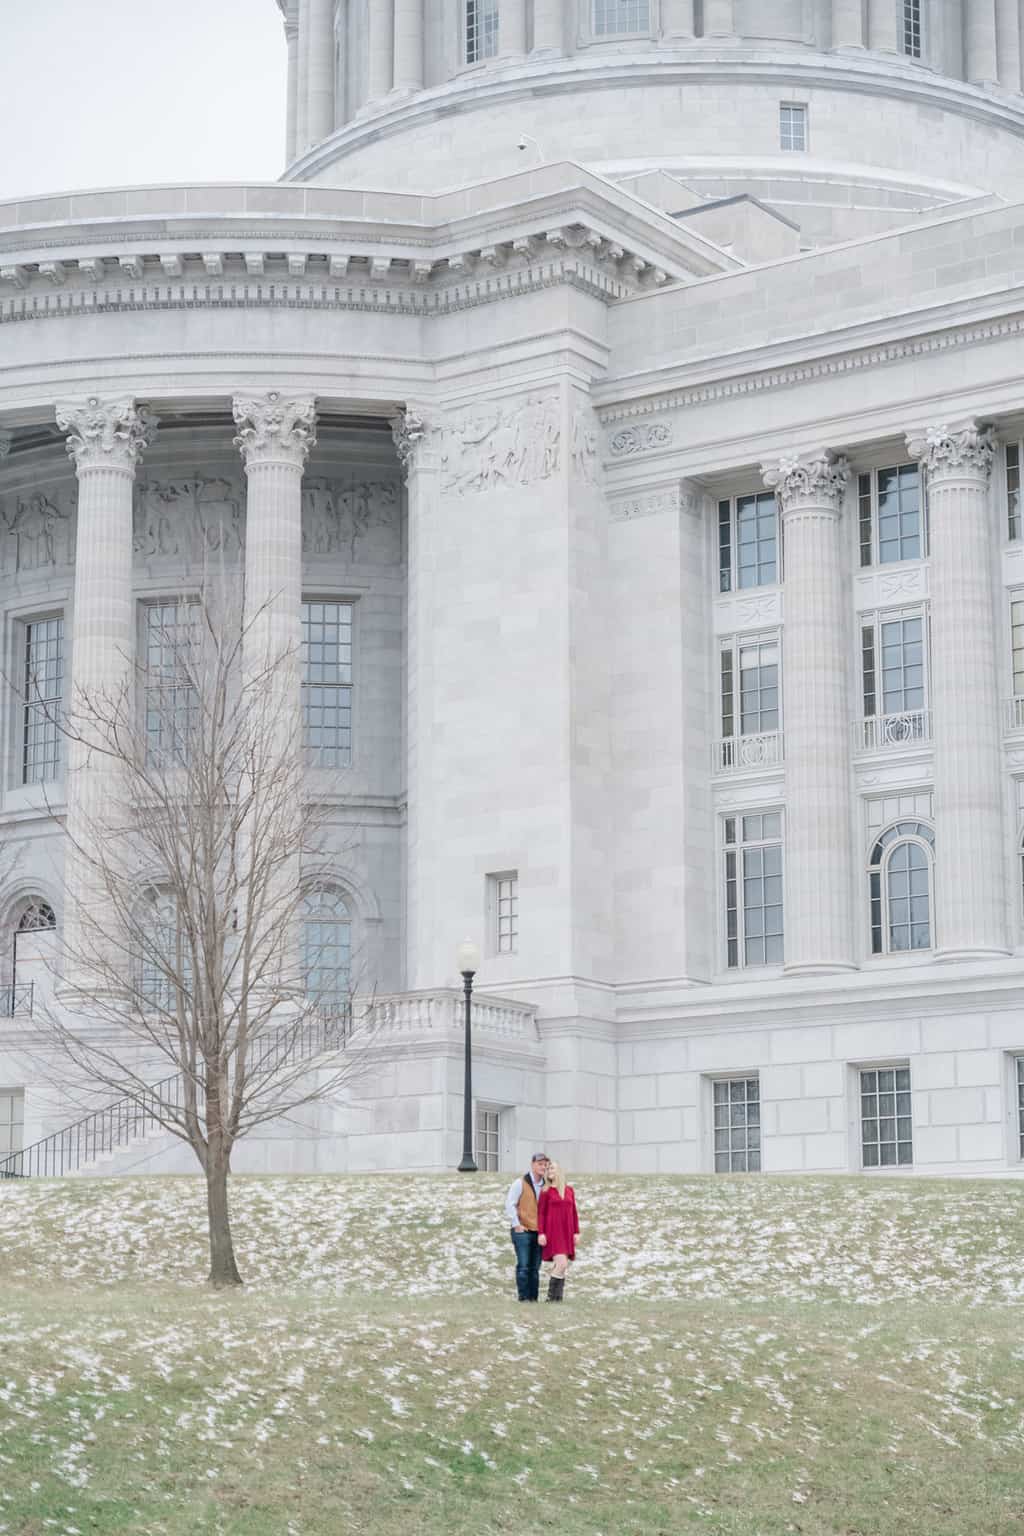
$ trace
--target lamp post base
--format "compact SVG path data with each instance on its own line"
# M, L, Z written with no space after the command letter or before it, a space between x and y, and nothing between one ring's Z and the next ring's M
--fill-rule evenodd
M471 1154L465 1152L458 1166L457 1171L467 1173L474 1173L478 1171L478 1167L474 1159Z

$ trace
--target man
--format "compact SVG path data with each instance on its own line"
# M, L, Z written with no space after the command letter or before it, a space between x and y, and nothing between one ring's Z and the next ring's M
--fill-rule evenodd
M542 1254L537 1235L538 1202L549 1160L546 1153L533 1154L529 1171L513 1182L508 1191L505 1204L505 1217L509 1224L516 1257L516 1282L519 1302L537 1302L539 1298L540 1269Z

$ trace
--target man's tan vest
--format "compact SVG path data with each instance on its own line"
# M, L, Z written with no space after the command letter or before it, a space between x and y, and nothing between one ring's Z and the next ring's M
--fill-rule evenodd
M538 1200L529 1173L522 1177L522 1192L517 1205L517 1212L519 1224L527 1231L536 1232L538 1224Z

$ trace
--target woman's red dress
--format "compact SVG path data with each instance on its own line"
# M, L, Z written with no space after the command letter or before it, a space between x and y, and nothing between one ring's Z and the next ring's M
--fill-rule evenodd
M573 1188L567 1185L564 1196L560 1196L555 1187L545 1187L541 1193L538 1206L538 1235L546 1235L547 1241L542 1250L545 1261L549 1261L559 1254L565 1254L572 1261L575 1257L575 1236L580 1230Z

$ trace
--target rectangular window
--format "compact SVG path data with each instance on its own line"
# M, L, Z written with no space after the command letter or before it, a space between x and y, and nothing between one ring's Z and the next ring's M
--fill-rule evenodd
M470 64L497 56L499 49L499 25L498 0L466 0L466 62Z
M64 623L62 614L29 622L25 626L25 659L21 778L23 784L52 782L57 778L60 764L60 723L64 678Z
M500 1171L500 1144L501 1112L499 1108L478 1103L476 1107L476 1161L481 1171Z
M906 56L916 59L922 58L922 0L902 0L901 50Z
M780 143L783 151L807 151L807 107L801 104L783 103L780 106Z
M751 1078L716 1080L712 1082L713 1107L714 1166L716 1173L760 1172L761 1165L759 1078Z
M858 480L859 502L860 562L862 567L918 559L925 554L925 521L921 471L918 464L903 464L860 475Z
M306 744L318 768L350 767L352 759L353 627L353 605L347 602L303 602L302 615L302 696Z
M0 1160L23 1150L24 1096L22 1090L2 1090L0 1094Z
M910 1166L913 1162L912 1139L911 1081L909 1067L888 1067L860 1071L860 1112L863 1168Z
M765 812L724 819L726 963L729 968L783 964L784 957L782 821L780 812Z
M1008 444L1005 451L1006 461L1007 514L1008 522L1008 538L1012 541L1020 540L1022 532L1020 493L1020 449L1018 444Z
M866 622L861 631L862 683L863 710L865 718L900 716L923 711L926 707L925 622L922 615Z
M1011 630L1013 681L1013 695L1016 699L1024 695L1024 598L1014 598L1011 602Z
M1015 1086L1016 1090L1017 1126L1019 1153L1020 1157L1024 1160L1024 1056L1020 1056L1015 1059L1016 1073Z
M777 583L779 579L778 511L775 497L770 493L748 495L719 503L719 590L723 592Z
M780 718L779 681L779 645L777 639L739 645L737 650L738 676L739 729L741 735L761 734L778 731ZM723 699L725 671L723 666ZM731 676L737 675L730 667Z
M518 953L518 874L515 870L491 875L487 876L489 919L492 953L499 955Z
M145 726L147 761L151 763L180 764L187 762L191 743L198 721L199 698L195 684L197 653L200 638L198 605L180 600L145 604Z
M650 0L593 0L593 28L595 36L604 36L621 34L646 33L650 32Z

